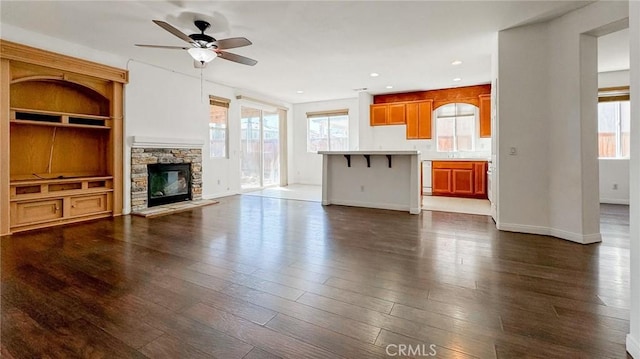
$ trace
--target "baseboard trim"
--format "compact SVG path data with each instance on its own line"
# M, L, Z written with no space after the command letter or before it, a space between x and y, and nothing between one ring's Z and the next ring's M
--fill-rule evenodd
M226 197L239 194L241 194L236 191L227 191L223 192L214 194L204 195L201 197L204 199L214 199L224 197Z
M588 244L601 242L602 238L600 233L586 234L587 235L553 228L538 226L515 224L508 224L501 223L497 224L498 230L522 233L551 236L570 241L582 244Z
M328 203L322 202L323 205L331 204L332 205L337 205L350 206L370 208L403 211L410 211L409 206L402 205L398 204L380 203L372 202L365 202L345 200L340 200L336 201L331 199Z
M630 204L629 199L615 199L601 198L599 202L603 204L615 204L628 205Z
M629 354L634 358L640 359L640 343L634 338L629 334L627 334L626 339L626 349Z

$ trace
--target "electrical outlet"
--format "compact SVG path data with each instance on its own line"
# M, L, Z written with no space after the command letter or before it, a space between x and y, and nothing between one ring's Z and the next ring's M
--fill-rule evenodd
M360 191L363 192L364 192L364 185L361 185L360 187Z
M514 156L517 155L517 148L515 147L510 147L510 149L509 154Z
M613 190L617 190L618 188L618 184L613 184L612 188Z

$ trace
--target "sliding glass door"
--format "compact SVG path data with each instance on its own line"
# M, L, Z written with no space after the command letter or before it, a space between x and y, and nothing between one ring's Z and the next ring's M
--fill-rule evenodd
M260 188L268 186L277 185L280 183L280 116L278 111L270 111L241 106L241 144L242 148L241 163L241 183L243 189Z

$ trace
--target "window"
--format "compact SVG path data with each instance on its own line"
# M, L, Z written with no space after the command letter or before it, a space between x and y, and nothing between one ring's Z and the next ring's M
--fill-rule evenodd
M210 96L210 117L209 128L210 150L210 158L228 158L227 152L228 140L228 116L229 100L222 98Z
M319 112L307 112L308 129L307 134L307 148L308 152L313 152L329 150L337 151L344 150L348 150L349 132L349 125L348 110L342 110Z
M476 106L462 103L455 103L442 106L437 109L435 123L436 130L437 152L473 151L475 144L476 110Z
M600 158L628 158L630 153L630 107L628 87L618 88L601 89L599 93L598 114L598 146Z

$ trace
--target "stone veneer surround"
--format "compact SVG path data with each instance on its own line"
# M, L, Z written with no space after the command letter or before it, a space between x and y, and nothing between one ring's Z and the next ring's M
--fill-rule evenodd
M191 163L191 184L192 200L198 200L202 199L202 150L191 148L131 148L131 206L133 212L142 210L148 208L148 174L147 165L159 163L164 164L168 164Z

